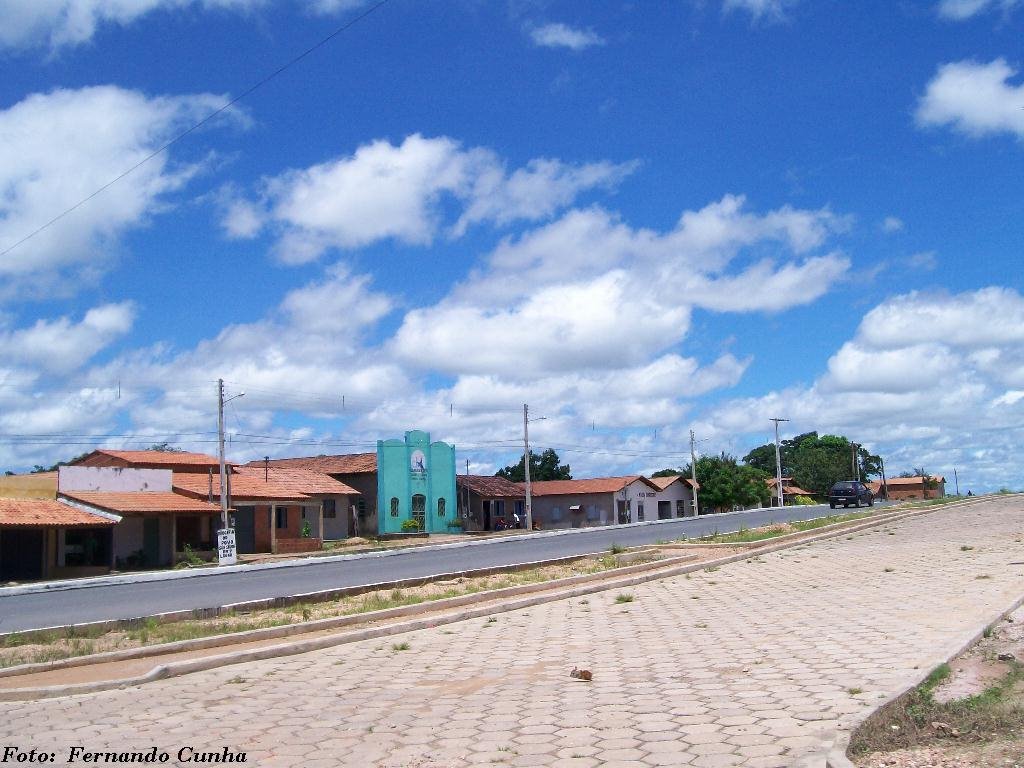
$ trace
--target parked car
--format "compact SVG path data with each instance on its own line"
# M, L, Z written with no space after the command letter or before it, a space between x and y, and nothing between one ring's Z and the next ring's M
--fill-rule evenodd
M873 493L863 483L856 481L841 481L834 484L829 492L829 505L833 510L840 504L845 507L853 506L860 507L863 503L867 506L873 506L874 500Z

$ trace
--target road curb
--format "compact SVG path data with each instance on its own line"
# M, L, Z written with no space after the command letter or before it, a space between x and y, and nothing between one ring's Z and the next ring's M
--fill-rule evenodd
M0 633L0 638L15 635L25 638L62 633L72 636L86 636L91 632L122 629L129 630L136 629L151 621L162 624L193 619L213 619L229 611L246 611L284 607L303 602L320 602L379 590L404 588L447 579L473 577L561 564L592 556L584 554L531 562L439 573L397 580L271 597L207 607L166 612L122 619L113 619L67 625L56 625L37 629ZM745 548L754 549L778 543L805 539L811 531L804 531L754 542L730 544L698 544L674 543L663 545L643 545L684 551L709 548ZM877 514L861 521L848 521L827 526L814 530L821 533L833 530L849 530L851 525L872 521L879 523L917 510L903 510L894 512L881 511ZM7 676L11 672L0 669L0 677Z
M446 615L428 617L309 640L268 646L264 648L217 655L189 661L173 662L156 667L145 675L129 678L68 685L0 690L0 701L22 701L82 694L129 687L153 681L236 664L298 654L363 640L396 635L474 618L512 611L548 602L634 586L707 568L720 566L757 556L824 540L848 533L862 531L880 525L879 519L869 519L851 526L818 534L796 541L769 540L769 544L724 557L693 564L684 564L620 578L608 579L563 590L549 588L543 594L493 605L483 605ZM955 505L943 505L907 511L880 524L944 510ZM437 602L407 606L411 613L429 613L437 610ZM466 596L480 602L484 593ZM625 566L630 569L639 569L645 566Z
M697 555L691 554L651 562L624 566L611 570L473 593L403 606L291 624L128 649L118 650L45 662L25 664L0 669L0 678L12 677L69 668L226 646L261 640L287 637L421 613L510 596L545 590L637 572L661 569L693 560ZM426 577L426 581L442 581L447 579L489 575L493 573L562 564L587 558L585 556L573 556L527 564L443 574L438 577ZM387 590L409 585L404 580L377 584L374 589ZM224 610L236 610L243 604L231 604L220 607Z
M1010 608L998 612L963 639L957 640L951 643L934 657L921 665L923 672L904 685L899 692L889 697L882 703L866 712L860 712L849 719L841 722L842 729L836 736L826 755L824 764L826 768L857 768L846 754L853 733L869 718L907 695L923 683L935 668L944 663L949 663L973 646L982 639L987 628L1001 621L1024 605L1024 594L1020 595Z
M0 587L0 597L80 589L101 586L120 586L157 581L206 577L238 572L251 573L264 570L315 565L324 565L353 560L396 556L416 552L440 551L509 542L519 542L565 535L595 533L605 531L684 523L688 521L726 518L758 510L741 510L691 517L597 526L590 528L573 528L541 531L491 538L469 537L464 541L401 547L378 551L296 558L279 562L235 565L176 571L153 571L47 582L9 587Z

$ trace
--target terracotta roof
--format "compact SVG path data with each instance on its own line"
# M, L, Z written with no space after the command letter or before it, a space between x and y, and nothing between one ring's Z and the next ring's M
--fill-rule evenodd
M232 473L230 480L230 494L232 503L240 501L297 502L309 501L309 497L287 483L279 483L274 480L267 482L260 476ZM186 473L175 473L172 478L172 485L175 492L201 499L209 498L210 480L208 474ZM220 479L218 473L212 476L212 491L215 499L219 499L220 491Z
M221 513L220 506L172 492L118 492L96 491L77 491L73 492L61 492L60 497L117 514L128 513Z
M0 526L7 527L89 527L114 525L116 521L80 510L58 501L38 499L0 499Z
M631 475L629 476L572 480L540 481L531 484L531 494L535 496L580 494L587 493L615 493L631 483L638 480L657 490L661 490L647 478L640 475Z
M657 486L660 490L664 490L673 483L677 481L681 481L692 488L696 487L699 491L700 485L691 478L685 477L681 475L671 475L669 476L654 477L649 478L652 483Z
M813 496L813 493L802 488L792 483L792 477L783 477L782 482L783 494ZM776 478L766 478L766 483L773 491L776 487Z
M510 481L503 477L495 476L458 475L456 478L457 486L466 487L473 493L486 498L525 498L525 487L521 484Z
M103 466L110 465L111 461L142 467L153 467L172 468L176 466L209 467L219 467L219 461L217 457L199 453L187 452L143 450L120 450L98 449L74 462L75 465L94 466Z
M920 475L913 477L905 477L887 478L886 483L889 486L898 485L921 485L923 479ZM937 483L945 483L945 478L941 476L929 476L929 479Z
M268 462L272 466L305 469L330 474L344 474L369 473L377 471L377 457L376 452L366 453L335 455L322 455L318 456L277 459L273 459ZM257 460L249 463L245 466L263 467L265 462Z
M304 469L271 466L268 470L255 466L237 467L232 477L232 493L235 494L235 481L241 475L253 477L262 482L266 476L275 487L290 487L296 492L309 496L326 495L361 495L358 491L322 472Z

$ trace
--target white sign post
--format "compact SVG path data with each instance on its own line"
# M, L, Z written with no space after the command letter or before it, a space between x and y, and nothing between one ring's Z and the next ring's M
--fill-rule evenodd
M231 528L227 528L218 530L218 559L219 565L233 565L237 563L237 555L235 529Z

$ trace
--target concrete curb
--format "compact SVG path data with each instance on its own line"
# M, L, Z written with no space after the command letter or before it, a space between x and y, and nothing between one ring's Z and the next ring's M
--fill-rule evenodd
M957 639L922 665L923 673L916 675L895 694L887 698L883 703L865 712L860 712L840 724L842 729L836 736L825 757L825 768L857 768L846 755L852 735L870 717L901 699L922 684L931 672L941 664L950 662L973 646L983 638L986 629L1004 619L1024 604L1024 593L1009 608L998 612L976 630L972 630L964 639Z
M574 555L558 558L477 569L441 573L405 579L280 596L194 609L188 609L128 618L45 627L37 629L0 633L0 638L15 635L24 638L61 633L80 637L96 631L107 631L121 629L137 629L147 622L168 623L193 619L211 619L230 611L246 611L284 607L302 602L320 602L385 589L398 589L446 579L489 575L494 573L511 572L575 561L604 551L600 550L590 555ZM685 550L712 548L760 548L772 543L790 541L808 536L811 530L754 542L731 544L692 544L676 543L661 545L647 545L631 548L633 552L646 548L678 549ZM880 522L916 510L903 510L894 512L882 512L861 521L849 521L819 528L814 531L825 532L836 529L847 529L854 524L865 523L869 520ZM0 668L0 677L11 674ZM672 521L653 521L663 523Z
M326 618L315 621L291 624L128 649L117 650L45 662L25 664L0 669L0 678L12 677L69 668L226 646L255 641L287 637L421 613L535 592L643 571L656 570L694 560L698 556L692 554L633 565L625 565L612 571L605 571L491 590L391 608ZM537 562L530 567L541 567L586 559L584 555ZM491 575L495 568L461 572L462 577ZM409 585L403 580L378 585L380 589L386 590ZM525 570L526 566L502 567L502 571ZM443 574L448 578L459 578L460 574Z
M713 560L688 565L684 564L621 578L608 579L563 590L548 588L543 594L493 605L484 605L448 614L308 640L160 665L145 675L130 678L60 686L0 690L0 701L32 700L90 693L138 685L153 681L231 665L309 652L363 640L389 636L525 608L548 602L633 586L652 581L688 573L831 538L846 533L864 530L878 526L879 520L873 519L856 525L808 537L798 541L780 542L769 540L769 545ZM927 508L910 510L899 516L900 520L947 509L951 504ZM407 606L413 614L435 611L441 601ZM453 599L476 598L471 602L481 602L485 592ZM625 570L652 570L643 566L626 566ZM526 585L508 589L526 591L525 588L540 585ZM603 574L587 574L573 579L598 576ZM364 622L369 614L361 614Z
M213 576L237 572L251 573L255 571L333 563L361 559L397 556L413 551L422 552L445 550L499 543L514 542L565 535L595 533L603 531L684 523L688 521L740 515L757 510L742 510L692 517L599 526L591 528L574 528L542 531L491 538L467 537L467 540L440 544L398 547L380 551L296 558L279 562L213 567L194 570L158 571L45 582L11 587L0 587L0 597L88 588L98 586L126 585L156 581Z

